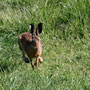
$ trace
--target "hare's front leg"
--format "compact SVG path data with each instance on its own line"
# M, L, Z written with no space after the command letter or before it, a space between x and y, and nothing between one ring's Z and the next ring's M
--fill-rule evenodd
M31 65L34 71L34 66L32 60L33 59L30 59Z
M36 67L38 67L39 58L37 56L36 59Z
M39 61L41 64L43 61L43 59L39 56L40 57L36 57L36 63L33 65L36 65L37 68L38 66Z
M43 60L39 55L38 59L39 57L39 62L42 63L43 61Z

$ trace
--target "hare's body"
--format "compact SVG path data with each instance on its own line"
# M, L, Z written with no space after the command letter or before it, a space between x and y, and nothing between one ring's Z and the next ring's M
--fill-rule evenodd
M27 55L31 62L32 67L34 67L32 63L32 59L35 58L36 58L36 66L38 66L38 62L42 62L42 58L40 57L42 52L42 46L38 32L36 33L35 34L34 28L31 27L31 34L30 32L26 32L21 34L19 34L18 39L19 43L19 47L23 54L23 58L26 63L28 60L25 56L25 53ZM39 25L37 30L39 31L39 27ZM42 23L38 24L40 25Z
M35 36L32 41L32 35L28 32L25 33L23 33L19 35L19 44L21 45L19 45L21 49L22 49L25 54L27 54L27 56L31 59L36 57L41 56L42 50L42 45L39 37Z

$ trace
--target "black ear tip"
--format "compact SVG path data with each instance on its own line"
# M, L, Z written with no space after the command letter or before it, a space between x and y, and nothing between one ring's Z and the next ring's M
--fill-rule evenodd
M29 25L32 27L34 27L34 25L32 24Z
M39 23L38 26L42 26L42 23Z
M41 22L40 24L42 24Z

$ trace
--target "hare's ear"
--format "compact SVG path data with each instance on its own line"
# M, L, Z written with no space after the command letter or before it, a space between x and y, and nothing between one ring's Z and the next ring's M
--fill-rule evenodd
M36 35L38 35L42 33L42 23L39 23L37 28Z
M34 25L32 24L31 23L29 29L30 27L30 33L33 34L34 32Z

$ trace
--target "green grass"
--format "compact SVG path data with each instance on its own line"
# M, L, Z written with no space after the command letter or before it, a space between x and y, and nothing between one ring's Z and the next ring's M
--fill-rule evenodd
M90 11L90 1L88 0L0 0L0 90L90 90ZM35 28L36 27L38 23L43 22L43 35L42 33L41 38L43 45L43 54L42 52L43 63L38 65L40 66L33 71L30 64L31 63L27 64L22 60L21 53L18 46L18 35L21 33L29 31L29 24L31 23L35 24ZM32 61L35 62L35 60Z

